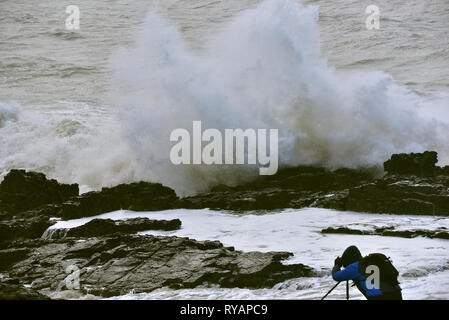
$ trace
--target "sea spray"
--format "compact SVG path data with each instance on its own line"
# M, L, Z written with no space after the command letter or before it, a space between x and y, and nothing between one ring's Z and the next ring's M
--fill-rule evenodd
M185 166L174 166L169 159L171 145L167 141L173 129L186 127L198 118L205 126L219 129L230 128L279 128L279 162L282 167L303 164L321 165L329 168L379 165L394 152L420 152L429 148L441 150L442 143L436 135L437 122L419 117L420 98L406 88L398 85L390 76L382 72L338 72L321 56L317 6L305 6L291 0L268 0L253 9L246 10L235 17L206 44L207 49L199 53L191 51L178 30L168 21L154 12L149 13L134 46L120 49L113 57L117 86L117 99L123 131L138 159L138 172L143 178L157 180L175 189L182 194L190 194L205 190L217 183L235 184L255 176L256 172L252 167L223 167L211 165Z
M7 120L0 129L0 181L11 169L18 168L43 172L50 178L54 178L63 183L79 183L82 192L123 183L129 183L139 178L134 174L135 160L126 141L122 136L115 119L101 108L87 104L71 102L62 102L46 106L22 106L18 104L13 104L15 112L12 117L8 116Z
M8 123L6 122L17 121L18 118L20 113L20 109L17 103L5 103L0 101L0 129Z

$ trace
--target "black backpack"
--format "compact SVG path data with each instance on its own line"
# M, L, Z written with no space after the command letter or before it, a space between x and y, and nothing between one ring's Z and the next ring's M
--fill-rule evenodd
M397 270L393 265L389 257L385 256L384 254L378 253L372 253L362 258L359 263L359 273L365 276L370 276L366 272L367 266L374 265L378 267L380 272L380 281L385 282L392 285L396 285L399 284L398 278L399 274Z

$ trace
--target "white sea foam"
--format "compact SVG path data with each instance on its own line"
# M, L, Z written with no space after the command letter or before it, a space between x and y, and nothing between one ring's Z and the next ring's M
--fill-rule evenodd
M5 123L12 121L16 121L18 118L20 110L17 104L15 103L5 103L0 101L0 128L1 128L7 124Z
M170 22L153 12L149 14L134 46L123 48L114 56L120 116L125 135L139 159L139 173L144 177L160 181L182 193L192 193L205 190L213 184L222 183L234 184L255 174L253 169L207 166L173 166L168 158L171 145L167 143L170 132L176 128L190 128L192 120L201 120L206 128L278 128L280 136L279 147L280 165L316 164L332 168L343 166L352 167L379 165L395 152L419 152L429 149L437 149L444 160L448 155L447 145L437 130L445 127L435 120L421 117L419 112L422 99L404 87L398 85L389 75L382 72L338 72L321 57L317 7L303 5L291 0L268 0L253 9L242 12L208 42L205 50L199 53L191 51L179 32Z
M11 168L21 168L30 169L47 173L52 178L56 178L62 182L77 182L82 184L81 190L86 191L106 185L113 185L124 182L132 182L136 178L133 174L134 160L127 144L122 137L114 118L99 107L95 107L87 104L71 102L59 102L48 106L30 107L15 106L16 113L12 114L14 121L7 121L0 131L0 180Z

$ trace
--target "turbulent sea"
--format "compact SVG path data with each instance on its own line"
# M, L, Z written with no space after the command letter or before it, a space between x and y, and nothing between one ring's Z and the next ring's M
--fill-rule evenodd
M77 1L81 14L79 31L66 31L66 1L0 0L0 180L12 167L40 171L62 182L79 183L83 192L108 186L140 180L160 182L176 190L179 195L195 194L220 183L237 184L257 175L257 168L242 166L173 166L169 160L169 133L176 128L191 128L192 120L201 120L206 128L279 128L280 166L311 164L329 168L379 166L395 152L419 152L431 149L439 151L439 165L449 165L449 4L448 0L338 1L251 0ZM403 275L404 298L449 298L449 244L444 240L416 238L408 239L368 236L319 235L316 228L325 228L321 221L333 221L340 225L352 223L426 227L449 226L446 218L357 214L315 209L261 215L236 216L227 212L183 211L144 214L151 217L173 216L182 219L184 228L174 233L199 239L217 239L242 250L281 250L295 252L293 261L308 264L324 272L322 278L292 280L267 290L245 290L204 288L178 291L162 290L147 295L124 298L318 298L333 283L327 273L334 258L347 244L358 243L362 252L384 251L391 256ZM380 7L380 30L367 30L365 9L370 3ZM341 287L336 295L345 295Z

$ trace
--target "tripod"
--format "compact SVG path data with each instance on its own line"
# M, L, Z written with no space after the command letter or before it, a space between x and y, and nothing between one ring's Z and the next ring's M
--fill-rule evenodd
M342 282L343 281L340 281L335 285L327 292L325 296L320 299L323 300ZM346 281L346 300L349 300L349 281Z

